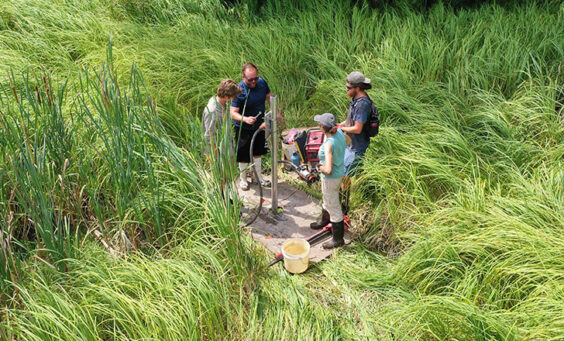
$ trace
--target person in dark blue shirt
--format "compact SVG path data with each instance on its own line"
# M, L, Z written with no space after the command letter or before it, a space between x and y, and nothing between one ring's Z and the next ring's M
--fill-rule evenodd
M360 72L354 71L347 76L346 81L347 96L351 99L348 110L346 119L341 128L351 139L351 144L348 153L354 154L349 162L345 161L345 176L343 180L342 193L343 210L344 214L348 214L349 206L350 187L351 183L350 178L358 172L359 166L370 143L370 138L364 128L371 114L372 108L372 101L366 92L366 90L372 89L371 80L367 78Z
M245 171L248 167L252 159L259 177L257 180L264 186L270 186L270 181L261 177L262 161L261 156L267 154L267 149L265 146L265 135L264 130L259 133L255 139L252 158L250 154L250 145L252 137L257 130L264 128L264 117L266 109L266 102L270 103L271 91L266 81L258 76L258 67L252 63L245 63L242 68L242 80L239 84L242 91L231 103L230 111L235 131L236 145L237 150L236 157L241 171L239 187L244 190L248 190L249 186L246 176ZM278 112L278 119L283 122L283 119Z
M350 148L354 154L354 158L352 162L345 165L345 173L350 176L354 175L354 169L358 166L370 143L370 138L364 130L364 126L369 119L372 109L372 101L365 90L371 89L371 80L367 78L360 72L354 71L349 74L346 80L347 96L351 99L348 110L346 119L341 130L348 134L352 141Z

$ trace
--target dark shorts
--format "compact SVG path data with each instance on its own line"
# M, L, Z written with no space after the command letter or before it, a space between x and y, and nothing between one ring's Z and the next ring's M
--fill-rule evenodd
M250 155L250 147L252 138L256 130L245 130L238 127L234 127L235 133L235 138L237 149L236 158L237 162L246 163L250 163L251 160ZM265 145L265 134L264 130L261 130L256 137L254 142L253 151L254 156L258 156L265 155L268 151Z

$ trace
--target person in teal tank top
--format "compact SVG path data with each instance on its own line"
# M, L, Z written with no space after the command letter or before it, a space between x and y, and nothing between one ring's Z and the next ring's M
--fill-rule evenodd
M321 229L329 223L332 223L332 239L323 244L323 248L329 249L344 245L344 226L343 215L339 198L339 193L341 182L345 172L344 159L346 144L346 139L342 131L337 128L337 123L333 114L329 113L314 116L315 123L317 121L319 128L325 133L325 140L320 148L319 155L320 161L319 166L319 170L322 174L321 178L322 198L323 199L321 220L309 225L313 229Z

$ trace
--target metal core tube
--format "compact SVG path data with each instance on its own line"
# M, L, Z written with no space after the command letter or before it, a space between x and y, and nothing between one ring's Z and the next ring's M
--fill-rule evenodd
M271 199L271 208L273 215L278 213L277 186L278 180L278 147L277 114L278 110L277 105L277 95L271 95L270 100L271 111L272 113L271 117L272 123L271 128L271 132L272 160L271 166L272 170Z

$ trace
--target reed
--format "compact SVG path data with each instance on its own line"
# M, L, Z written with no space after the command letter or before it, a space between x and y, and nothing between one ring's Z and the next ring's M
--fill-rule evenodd
M270 2L242 1L230 7L218 1L163 0L145 1L13 1L0 4L0 135L0 289L2 306L1 339L322 339L460 339L560 339L564 328L561 313L564 309L562 235L564 198L562 101L564 28L563 4L554 1L484 3L465 6L456 1L437 2L428 8L412 1L385 2L372 9L362 1ZM231 143L233 138L229 119L218 133L216 150L210 150L202 135L200 117L205 105L222 78L240 79L240 66L247 61L255 62L279 100L289 127L311 125L313 114L332 112L343 120L348 103L343 83L348 71L360 70L373 80L372 98L381 112L382 130L369 147L361 174L353 181L352 216L359 237L351 247L337 251L330 260L311 267L305 275L290 276L281 268L266 268L270 255L256 245L239 225L240 204L233 181L237 175Z

